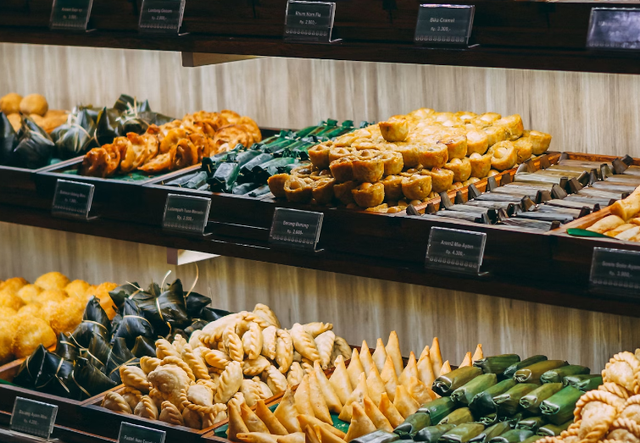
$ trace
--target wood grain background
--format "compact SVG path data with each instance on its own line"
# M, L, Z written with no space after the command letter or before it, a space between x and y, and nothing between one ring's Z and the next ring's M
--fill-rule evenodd
M253 117L261 126L298 128L329 118L379 120L420 107L481 112L520 113L527 126L553 134L553 149L640 157L640 124L638 104L640 78L635 76L284 59L261 59L197 68L182 68L180 53L0 44L0 96L9 92L45 94L52 108L71 108L77 104L111 105L121 92L149 99L152 109L175 116L201 109L214 110L229 108ZM200 263L200 277L196 290L213 298L213 306L233 310L249 309L259 301L272 307L285 325L317 320L334 322L336 332L355 345L365 338L369 345L397 329L404 353L421 350L436 334L441 340L444 356L456 364L481 341L487 354L514 352L525 356L540 353L601 370L611 355L622 350L634 350L640 343L640 319L593 313L473 294L473 282L464 293L222 257ZM161 280L168 269L188 287L195 277L195 264L177 268L166 264L166 250L162 248L0 223L0 279L20 275L32 281L45 271L56 270L93 283L108 280L120 283L135 280L144 285Z

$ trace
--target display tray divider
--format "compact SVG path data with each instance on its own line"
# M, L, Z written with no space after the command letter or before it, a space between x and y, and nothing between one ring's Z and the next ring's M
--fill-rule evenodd
M30 169L0 165L0 188L3 192L0 192L0 203L21 206L35 207L45 209L50 208L52 200L39 197L36 191L36 184L34 180L34 174L47 171L56 167L59 164L54 164L37 169Z
M56 424L52 436L51 443L115 443L116 440L103 437L94 434L90 432L86 432L66 426L63 426ZM2 443L33 443L33 439L23 438L19 435L9 436L2 434ZM8 429L11 417L11 412L0 411L0 426L3 428Z

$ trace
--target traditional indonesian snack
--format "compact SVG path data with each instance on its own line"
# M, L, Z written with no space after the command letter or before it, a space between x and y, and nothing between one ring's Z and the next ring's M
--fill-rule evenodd
M20 115L28 116L39 126L49 133L59 126L66 122L68 112L61 110L50 110L49 105L45 97L39 94L30 94L23 97L16 93L10 93L0 98L0 110L8 119L11 123L15 131L18 131L21 125L21 120Z
M25 358L32 354L41 344L47 348L56 344L56 335L72 332L82 321L83 312L88 300L95 296L102 307L111 317L115 316L114 306L108 292L116 287L116 284L107 282L95 286L81 280L70 281L67 277L58 272L51 272L41 276L32 284L22 278L11 278L0 284L0 365L16 358Z
M202 111L185 115L182 120L175 120L158 125L154 124L148 125L144 133L129 132L90 150L85 156L80 170L81 174L105 178L120 174L125 174L135 170L150 174L156 174L180 169L197 164L204 158L233 149L237 145L250 146L262 139L261 133L257 125L252 119L229 110L218 112L208 112Z
M611 214L605 217L586 228L587 230L605 235L616 239L636 242L640 241L640 187L638 187L626 198L615 202L609 208Z
M86 399L117 386L125 378L140 373L141 358L157 356L155 343L159 336L189 338L193 331L200 329L210 321L229 313L207 307L212 300L197 293L183 291L180 279L162 288L153 282L146 291L135 283L118 286L108 283L93 289L85 282L78 280L71 282L60 273L49 273L39 278L34 286L41 288L39 293L28 284L17 292L23 297L48 298L59 305L48 307L44 312L51 312L50 326L40 318L29 317L21 321L13 341L13 351L30 349L27 358L20 367L12 382L23 387L78 400ZM69 315L77 315L67 303L75 298L72 308L78 310L77 320L71 321ZM44 348L55 344L56 348L52 353ZM14 286L15 281L9 280L4 285ZM145 384L138 380L138 389ZM59 297L64 297L63 301L55 301ZM65 288L66 295L58 287ZM66 329L58 329L61 324ZM126 371L121 370L126 365Z
M537 131L524 131L521 117L517 114L505 117L494 113L476 114L468 112L448 113L422 108L405 115L394 116L388 120L313 146L308 152L312 167L302 166L284 174L269 178L269 187L275 196L284 197L293 202L330 203L334 200L352 208L359 207L378 212L398 212L410 204L417 204L434 197L440 192L465 186L488 176L497 174L546 151L549 147L551 136ZM318 201L313 191L318 185L323 187L322 199ZM333 187L333 199L330 192Z
M318 361L306 373L301 370L297 388L288 387L273 413L259 401L253 413L245 399L235 398L228 405L229 424L226 436L233 441L251 442L263 438L279 441L282 436L304 440L305 436L311 440L340 442L354 440L376 431L387 434L399 429L407 439L414 428L427 426L428 422L415 414L420 405L427 404L440 397L435 390L435 382L440 381L439 389L452 389L459 380L448 380L447 375L451 370L448 360L443 363L438 339L434 338L431 347L426 346L418 359L412 351L406 364L401 356L398 335L393 330L385 346L381 338L377 340L376 348L372 354L365 340L360 350L353 349L350 358L339 355L335 360L335 371L328 377ZM473 358L482 359L482 347L478 344L474 358L469 351L460 366L474 371L483 372L471 366ZM320 334L316 339L320 354L328 354L329 347L323 346Z
M122 392L113 392L104 398L102 406L112 410L199 429L207 428L227 418L249 417L257 427L251 407L265 408L262 402L308 380L309 375L324 374L323 369L331 368L336 359L348 359L352 351L344 339L335 335L332 324L319 322L303 324L296 323L289 329L283 329L274 312L266 305L258 304L252 312L245 311L225 316L192 333L188 340L178 333L172 340L157 339L155 355L141 357L138 366L123 366L119 369L124 388ZM319 387L314 383L314 396L319 399ZM300 395L312 392L298 389ZM234 410L234 401L238 409Z

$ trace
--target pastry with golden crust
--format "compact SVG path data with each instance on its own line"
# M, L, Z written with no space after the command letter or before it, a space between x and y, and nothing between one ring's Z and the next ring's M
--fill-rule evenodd
M356 204L361 207L371 207L379 205L384 201L384 185L379 182L374 184L370 183L362 183L351 191Z
M453 135L440 139L439 142L447 146L448 152L448 159L450 160L456 158L463 159L467 154L467 139L465 135Z
M353 175L353 179L360 182L365 182L374 183L380 180L384 173L384 163L380 157L378 151L372 150L363 150L358 152L357 156L351 163Z
M357 188L358 184L356 181L351 180L341 183L336 183L333 188L334 196L341 202L345 205L350 205L348 204L354 203L354 199L352 191Z
M402 181L402 191L405 197L411 200L424 200L431 193L432 187L432 179L430 175L415 174L409 177L404 177Z
M454 158L443 167L450 170L454 173L453 182L462 182L468 179L471 175L472 168L471 167L471 161L467 158L459 159L461 158Z
M488 176L491 169L492 154L488 154L482 155L477 153L473 153L468 157L471 168L471 176L478 178L483 178Z
M308 150L309 159L313 165L317 168L321 169L325 169L329 167L330 162L329 158L329 154L331 150L331 142L327 142L316 145L312 147Z
M385 199L388 201L397 201L403 197L402 190L402 183L403 177L398 175L389 175L379 182L383 184L384 188Z
M384 139L390 142L401 142L405 141L408 135L409 131L409 127L406 120L402 119L400 120L396 120L384 122L380 122L378 125L381 133Z
M449 158L449 150L447 146L441 143L429 145L422 145L417 148L418 156L418 162L422 167L430 169L435 168L440 168L444 166Z
M354 155L346 155L348 156L343 156L331 162L329 168L333 176L338 183L343 182L354 180L353 162L357 160L357 157Z
M492 146L491 149L492 158L491 163L492 168L501 171L512 168L517 163L517 152L515 147L511 141L502 141Z
M540 155L547 151L550 145L551 140L552 136L549 134L533 130L528 131L524 131L524 137L528 138L532 143L532 151L534 155Z
M312 197L312 193L314 182L311 178L303 178L292 176L285 182L284 189L285 195L288 201L298 203L306 203L310 201Z
M334 194L333 189L336 182L334 178L324 178L315 181L312 191L312 195L315 200L318 204L329 204L333 200Z

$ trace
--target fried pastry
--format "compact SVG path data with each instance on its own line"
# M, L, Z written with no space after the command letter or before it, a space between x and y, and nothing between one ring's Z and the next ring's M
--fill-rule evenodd
M433 337L432 344L430 348L430 358L433 365L433 371L436 378L440 376L442 365L443 367L443 361L440 349L439 341L438 337Z
M529 138L522 137L514 141L513 143L516 149L517 155L517 163L522 163L531 158L532 154L532 150L533 146Z
M353 404L362 404L365 395L368 395L368 389L366 381L366 375L363 373L361 373L356 384L355 383L355 388L350 394L344 403L343 409L339 415L339 419L343 421L350 421L352 418Z
M530 131L524 131L524 136L530 140L532 144L532 151L534 155L540 155L547 151L550 145L551 140L552 136L548 134L538 131L532 130Z
M228 403L228 412L229 420L227 434L228 439L232 441L238 441L237 436L239 434L245 434L249 432L249 430L247 426L242 419L242 415L241 411L240 406L237 401L232 401Z
M171 169L176 170L195 165L199 162L200 158L198 150L194 144L189 139L183 138L177 144L175 150L175 155L173 156Z
M120 366L119 371L120 376L122 383L126 386L137 390L144 393L148 393L151 387L151 383L147 379L147 375L140 367L130 366Z
M353 403L353 418L351 421L348 432L345 438L346 443L354 439L371 433L377 430L374 424L366 414L362 406L358 403Z
M290 176L290 178L285 182L284 189L285 196L288 201L298 203L305 203L310 201L312 197L312 193L314 182L312 179L306 178L301 178L294 176Z
M435 375L433 371L432 363L430 358L430 354L429 347L425 345L425 349L419 358L417 366L418 370L418 378L427 386L431 386L435 380Z
M339 398L342 404L344 405L352 391L352 388L348 373L342 356L338 356L334 363L335 369L329 380L336 394Z
M103 407L107 409L111 410L115 412L126 413L131 414L132 412L130 406L122 396L116 392L110 391L106 393L101 405Z
M492 163L492 154L481 155L477 153L473 153L468 158L471 169L470 173L471 177L483 178L488 176L491 169Z
M46 348L53 346L56 342L56 334L46 321L35 317L23 317L14 333L11 345L11 352L17 358L25 358L31 355L41 344Z
M377 369L374 365L368 373L366 381L368 393L371 399L377 404L379 404L382 393L386 392L385 384L381 378Z
M469 158L458 159L460 158L454 158L443 167L450 170L454 173L453 182L461 182L466 180L470 177L471 173L471 164Z
M514 114L495 121L493 124L496 126L503 127L507 134L508 140L515 141L523 135L524 129L522 120L521 116L517 114Z
M618 216L614 215L610 215L603 218L592 225L586 229L586 230L603 234L604 233L612 230L620 226L625 224L624 220Z
M334 195L333 189L336 183L335 179L331 178L321 178L323 179L316 180L312 189L312 196L318 204L328 204L332 202Z
M384 122L380 122L378 126L382 135L384 139L390 142L403 142L407 138L409 131L409 127L406 120L402 119L403 120L397 120Z
M439 142L447 146L448 154L448 160L450 161L456 158L460 159L464 158L467 154L467 139L465 135L453 135L439 140Z
M509 136L504 126L491 126L483 129L488 138L488 146L491 147L496 144L503 141L508 140Z
M257 359L260 355L262 351L263 341L262 329L255 323L251 322L249 325L249 330L245 332L242 338L242 343L244 352L249 360L253 360Z
M492 158L491 162L492 168L502 171L511 168L516 164L517 158L517 152L515 147L511 141L501 141L491 147L492 153Z
M275 396L283 392L287 389L288 385L286 378L281 371L277 369L271 364L262 375L266 378L266 383Z
M342 403L339 397L336 393L331 383L322 369L319 363L315 361L314 365L315 381L317 381L319 387L322 393L322 395L327 405L328 409L332 412L339 414L342 409Z
M420 163L420 155L419 146L415 144L402 142L395 144L394 150L402 155L403 159L403 163L405 168L410 168L418 166Z
M398 411L405 419L417 411L420 405L409 393L403 385L399 384L396 389L396 392L394 398L394 405Z
M428 197L432 190L432 179L430 175L415 174L409 177L404 177L402 181L402 192L405 197L410 200L423 200Z
M377 338L376 347L372 355L372 359L377 369L381 372L385 364L386 359L387 355L385 350L384 343L381 338Z
M390 175L380 180L384 187L384 191L385 199L390 200L396 201L403 197L402 190L402 181L404 177L397 175Z
M315 432L319 439L320 443L344 443L344 440L338 437L325 428L317 425L315 425L314 428Z
M393 432L393 428L389 421L376 405L374 401L367 396L365 396L363 405L366 415L370 418L377 430L383 430L387 432Z
M240 389L243 379L242 364L237 361L232 361L225 368L220 377L217 391L214 399L216 403L226 403Z
M155 402L148 396L143 396L139 402L136 406L134 410L134 415L153 420L156 420L158 417L158 408Z
M377 182L379 183L363 183L361 184L351 191L356 204L361 207L371 207L380 205L384 200L384 184Z
M327 143L321 143L310 148L308 150L309 159L314 166L319 169L324 169L328 168L330 164L329 155L331 150L331 146Z
M316 375L313 371L306 375L309 388L311 405L313 410L313 415L317 418L329 424L333 424L328 407L323 395L322 390L317 379Z
M485 154L489 146L489 138L486 132L478 130L472 130L466 133L467 143L467 155L470 156L475 153L481 155Z
M379 408L380 412L385 416L393 428L395 428L404 422L404 418L398 411L385 392L381 397Z
M156 155L156 156L146 162L142 165L138 167L138 170L142 171L149 174L158 174L158 173L170 171L175 163L176 149L175 147L169 151L165 153Z
M294 396L293 392L288 388L287 388L284 395L274 413L275 416L278 420L290 433L301 432L302 429L297 418L299 413L296 407Z
M287 381L290 386L295 386L300 384L305 374L305 372L299 362L294 361L291 366L287 374Z
M392 331L389 336L389 338L386 347L386 352L393 362L397 377L402 373L403 367L403 362L400 350L399 344L399 340L396 331Z
M320 334L314 339L317 347L319 356L319 360L323 368L326 369L330 366L331 362L331 357L333 350L335 339L335 335L336 334L329 330Z
M379 153L378 158L383 162L384 166L384 175L386 176L395 174L399 174L402 170L404 166L403 158L400 153L392 150L387 150Z
M431 191L438 193L447 191L453 183L454 177L454 172L448 169L436 167L431 170L424 169L419 172L423 175L427 175L431 177L432 187Z
M333 188L334 196L341 202L345 205L348 205L354 203L354 199L352 191L357 188L358 184L356 181L351 180L343 183L336 183Z
M443 167L449 158L449 151L446 145L442 143L436 143L438 144L426 145L421 145L417 147L418 163L424 167L430 169Z
M290 333L280 328L276 333L276 351L275 360L279 367L280 373L286 373L293 362L293 355L294 347L292 338Z
M302 428L313 427L317 426L326 430L334 435L339 438L343 438L347 435L340 430L324 422L313 416L301 414L296 417L301 427Z
M380 157L378 151L372 150L363 150L358 152L358 154L355 159L351 162L353 177L355 181L374 183L380 180L384 173L384 163Z
M398 378L398 382L406 386L408 382L411 377L418 377L417 360L416 362L415 354L411 351L407 364Z

